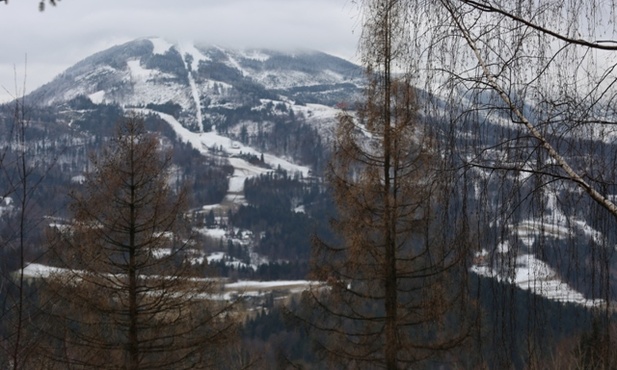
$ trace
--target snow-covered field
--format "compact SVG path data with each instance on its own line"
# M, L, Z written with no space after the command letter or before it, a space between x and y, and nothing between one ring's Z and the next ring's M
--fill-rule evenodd
M479 275L496 279L499 281L514 284L521 289L525 290L529 290L533 293L560 302L570 302L580 304L589 307L597 306L602 304L604 300L598 300L588 299L565 283L561 281L555 271L548 265L531 254L523 254L516 257L515 261L511 269L507 269L501 273L487 263L477 264L472 266L471 270ZM487 256L488 252L484 251L479 254Z
M310 287L321 284L319 282L306 280L291 280L285 281L281 280L279 281L268 281L264 282L258 281L240 281L233 283L228 283L224 285L224 290L229 291L236 292L243 295L260 295L274 291L280 291L284 290L290 293L299 293L309 289Z
M252 280L239 281L231 283L220 280L224 283L221 286L221 293L207 296L204 298L211 299L232 299L232 296L238 297L247 296L261 296L275 291L293 293L298 293L308 289L312 286L320 284L319 282L306 280L267 281L250 281ZM55 274L61 274L69 272L63 269L35 263L31 263L23 269L24 277L34 279L43 278L47 278ZM211 284L213 280L206 278L200 279L192 278L192 280L199 281L203 280L204 283Z
M603 245L603 234L595 230L584 221L568 218L559 205L556 190L547 185L545 189L547 198L546 215L541 219L528 219L508 226L509 232L522 242L522 247L526 252L515 250L510 246L506 235L501 242L497 244L492 252L484 249L476 254L476 262L470 269L479 275L496 279L500 281L513 284L524 290L529 290L535 294L560 302L571 302L590 307L602 305L605 301L597 299L589 299L561 280L557 272L533 253L533 246L536 239L541 235L555 239L565 239L573 236L577 230L599 245Z

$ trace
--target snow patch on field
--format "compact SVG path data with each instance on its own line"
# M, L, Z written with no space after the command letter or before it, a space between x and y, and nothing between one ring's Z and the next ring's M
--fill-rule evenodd
M228 293L218 296L203 296L207 299L231 299L229 293L232 292L243 295L260 295L277 290L286 290L290 292L300 292L308 289L313 286L321 284L321 282L305 280L289 280L285 281L240 281L232 283L227 283L223 285L223 290ZM66 274L71 272L69 270L35 263L31 263L22 270L25 278L47 278L56 274ZM214 280L206 278L192 278L191 280L198 282L201 281L205 284L211 285ZM76 274L83 273L80 271L75 271Z
M278 281L240 281L233 283L226 284L225 287L227 289L241 291L268 290L281 289L281 288L300 291L303 291L318 283L314 281L302 280L290 280L288 281L280 280Z
M257 266L250 264L245 263L235 258L229 257L226 253L222 252L214 252L206 257L208 263L212 263L224 261L225 265L234 267L235 269L248 268L253 270L257 270Z
M260 62L264 62L270 59L270 56L258 50L248 50L246 51L241 51L240 54L243 58L251 60L259 61Z
M584 221L568 217L561 209L557 190L547 187L545 196L547 200L546 214L541 218L523 220L517 223L508 225L510 235L497 244L495 249L491 252L483 250L477 253L471 271L483 276L497 279L502 282L513 284L520 288L555 301L575 303L589 307L602 305L604 301L597 299L589 299L562 280L557 271L534 254L535 241L541 237L562 240L574 237L580 233L586 236L599 246L606 245L603 234L594 229ZM508 242L509 236L514 236L522 243L520 247L526 253L521 253Z
M169 248L158 248L153 250L152 249L152 254L155 258L159 259L170 256L171 254L171 249Z
M198 232L203 235L216 239L221 239L226 237L227 231L223 229L217 228L212 229L204 227L205 228L200 228L194 229Z
M301 114L308 118L306 122L310 122L311 126L315 128L322 137L333 137L335 125L338 123L337 116L343 111L340 109L318 104L306 104L306 106L300 106L294 105L293 108L295 114Z
M495 268L491 267L488 263L484 262L472 266L471 270L481 276L493 278L499 281L514 284L521 289L530 291L535 294L542 296L555 301L576 303L584 306L591 307L597 306L602 304L603 300L586 299L581 293L575 290L565 283L561 281L555 271L548 265L531 254L523 254L516 257L515 264L512 268L505 268L500 272ZM488 253L481 253L476 257L486 256Z
M66 270L60 268L49 266L44 265L36 263L32 263L23 268L23 273L24 277L29 278L44 278L48 277L53 274L57 274L61 273Z
M492 257L494 260L490 261L490 253L484 250L476 255L475 263L470 270L480 275L496 279L502 282L513 284L520 288L555 301L575 303L589 307L593 307L603 304L603 300L585 298L583 294L577 291L562 280L556 270L533 254L533 247L535 240L541 236L557 239L565 239L573 237L577 230L588 236L599 245L603 245L604 236L583 221L568 218L560 207L556 191L549 190L546 195L547 199L547 214L539 219L528 219L509 226L510 232L520 240L528 252L520 254L505 240L498 244ZM513 263L507 261L515 255Z
M82 184L85 183L86 179L87 178L83 175L78 175L71 178L71 180L72 183Z

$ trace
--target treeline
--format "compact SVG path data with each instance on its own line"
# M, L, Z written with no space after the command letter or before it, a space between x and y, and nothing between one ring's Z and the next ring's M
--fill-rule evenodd
M260 264L255 270L252 266L244 265L236 266L229 263L229 260L221 259L223 260L208 263L207 269L211 272L214 272L216 276L227 277L233 280L252 280L263 281L286 280L304 280L308 278L310 270L308 261L291 261L271 262Z
M94 105L87 97L79 96L66 104L66 111L60 113L44 108L33 108L27 113L31 122L28 131L28 138L37 152L36 158L45 158L50 163L57 159L58 166L51 166L45 178L45 186L57 186L61 183L65 186L69 183L70 178L87 172L90 167L90 155L99 151L108 138L114 135L114 123L122 119L124 112L119 105ZM158 133L165 141L166 148L170 148L176 171L173 175L178 186L186 186L192 193L192 201L197 205L219 203L226 194L228 183L228 176L233 173L233 169L224 159L206 158L188 144L178 141L174 130L157 115L149 115L143 119L147 131ZM178 104L167 103L150 107L174 115L178 114ZM1 115L7 124L12 119L8 111L10 107L6 106L7 114ZM53 179L58 178L58 185Z
M288 109L284 104L267 103L264 109L255 109L262 106L259 101L254 104L248 104L234 109L218 108L209 109L208 112L225 117L223 121L217 122L217 130L222 133L231 136L245 144L264 152L272 153L278 156L294 158L297 162L312 167L316 172L321 172L328 156L329 150L316 129L306 123L305 117L301 114L296 114L292 109ZM247 129L246 124L253 124L257 127L250 134ZM233 131L239 131L234 137Z
M291 173L278 167L275 171L270 172L245 180L245 197L251 204L259 206L268 204L280 208L289 210L300 205L312 204L319 196L322 192L323 185L319 183L317 179L312 178L304 179L301 172Z
M263 235L256 243L255 249L258 253L263 254L274 260L281 259L292 261L308 261L312 244L311 236L315 234L327 234L329 215L323 212L325 202L332 208L334 203L329 198L322 185L309 179L303 179L300 174L289 175L286 171L280 169L245 181L245 196L250 205L243 205L230 218L231 224L237 227L250 230L256 235Z
M311 244L310 239L314 221L305 214L283 209L275 205L249 206L243 206L231 217L231 223L235 226L253 231L258 234L264 234L263 238L257 241L256 251L272 258L279 258L289 260L306 260L309 256Z
M457 350L438 354L428 361L414 365L414 369L455 368L519 369L528 368L560 368L559 363L569 366L580 364L599 364L599 345L603 340L592 310L574 304L556 302L492 279L476 277L469 280L469 289L465 292L478 306L466 308L476 311L477 323L473 330ZM318 333L308 330L306 323L299 319L298 313L311 306L303 303L302 295L298 295L284 308L273 303L268 306L268 301L258 313L246 321L241 331L242 341L247 351L264 364L284 364L289 367L297 366L306 369L318 369L330 367L326 353L321 352L318 343L325 339L316 337ZM540 321L536 313L539 309L545 314ZM503 302L509 302L507 312L503 311ZM455 321L449 320L448 325L460 325ZM533 344L534 352L529 354L529 348Z
M233 172L233 167L229 165L226 161L212 157L207 158L202 155L189 144L173 141L173 161L178 171L174 174L174 178L177 188L184 187L190 191L192 203L196 206L207 204L211 204L220 203L226 194L228 187L228 178Z

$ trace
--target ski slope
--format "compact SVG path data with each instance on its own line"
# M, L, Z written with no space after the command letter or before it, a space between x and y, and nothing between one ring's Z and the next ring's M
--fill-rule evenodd
M244 189L244 183L247 178L254 177L274 170L253 165L243 159L238 157L242 154L261 156L262 153L237 141L231 139L214 132L192 132L180 124L173 116L163 113L148 109L130 109L130 111L141 114L155 114L159 116L171 126L180 140L185 143L189 143L194 148L204 155L213 155L213 153L220 153L220 155L227 157L230 164L234 168L234 172L229 181L228 192L227 199L239 203L244 203L243 193ZM309 176L310 167L294 164L289 161L267 153L263 153L264 162L274 169L279 167L291 174L300 173L305 177Z

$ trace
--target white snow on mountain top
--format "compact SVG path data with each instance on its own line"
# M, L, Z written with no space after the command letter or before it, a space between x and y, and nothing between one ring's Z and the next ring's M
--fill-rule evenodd
M179 44L177 48L181 55L184 60L186 54L190 55L192 57L192 61L191 65L192 71L197 71L199 66L199 61L211 61L211 58L205 55L198 49L195 46L192 42L184 42Z
M318 85L322 83L317 79L315 75L299 71L287 71L283 74L268 70L260 71L256 71L253 75L254 80L262 84L269 89L286 89L298 86L311 86Z
M98 79L102 76L110 75L117 72L117 70L108 65L99 65L94 68L86 73L81 75L76 76L74 81L77 83L81 83L90 84L94 80Z
M154 78L169 78L173 80L174 76L152 69L146 69L141 66L140 60L128 60L127 64L129 68L130 74L133 81L146 82Z
M187 90L183 85L168 81L174 79L174 76L157 70L147 69L141 65L139 60L127 60L128 70L122 73L126 74L122 77L132 85L131 94L124 97L123 105L130 106L134 106L145 105L150 103L161 104L172 101L180 105L185 109L192 109L194 106L191 91Z
M228 62L227 64L231 67L241 72L242 76L244 77L248 75L250 75L250 73L244 69L236 59L230 54L229 54L228 58Z
M210 45L187 42L170 42L157 36L130 42L100 52L81 61L32 94L39 105L61 104L82 95L87 96L96 104L118 104L122 106L142 106L172 102L180 105L191 121L182 123L193 125L206 121L205 115L200 121L200 116L218 108L237 108L243 104L243 98L238 98L243 92L244 81L250 86L262 84L265 89L293 89L289 91L267 92L269 96L281 95L280 100L292 101L295 95L303 95L294 88L318 85L323 85L323 91L307 90L310 97L321 98L321 93L327 105L336 94L344 94L348 87L350 94L355 91L353 86L338 88L337 84L351 82L359 86L364 83L363 79L356 76L358 67L326 54L321 55L320 59L309 53L301 54L295 62L289 53L257 49L227 49ZM197 73L201 64L204 73ZM220 63L226 64L229 68L221 68ZM252 92L258 96L260 88ZM263 63L272 59L272 63Z
M151 38L148 40L152 43L153 47L153 54L158 54L163 55L174 45L161 38Z
M270 56L258 50L249 50L247 51L239 52L241 56L242 57L246 59L255 60L255 61L264 62L271 58L270 57Z
M154 72L153 70L145 69L141 66L139 60L131 60L126 62L129 69L132 80L143 81L147 81L151 77Z

